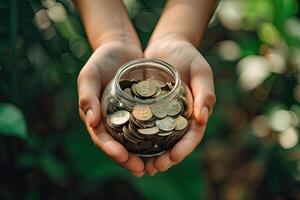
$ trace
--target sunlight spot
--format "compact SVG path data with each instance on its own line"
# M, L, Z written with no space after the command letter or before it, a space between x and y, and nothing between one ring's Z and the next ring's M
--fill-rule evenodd
M218 51L221 57L225 60L233 61L238 59L240 56L240 51L241 51L239 46L237 42L230 40L223 40L225 41L221 41L218 45Z
M48 28L44 33L44 39L47 40L51 40L53 37L54 39L54 37L56 34L56 32L54 28L52 27Z
M267 54L266 53L265 57L270 63L270 68L271 66L270 70L275 73L280 74L284 72L285 72L286 68L286 61L283 55L282 55L277 52L271 52Z
M46 30L51 24L51 23L48 16L47 11L44 9L42 9L38 11L34 16L34 22L38 28L38 29L42 30Z
M88 43L83 40L79 38L72 38L69 42L69 47L74 56L78 57L79 58L83 56L87 53L88 49Z
M56 4L56 0L42 0L41 2L44 7L49 8L55 5Z
M278 141L279 139L279 144L285 149L289 149L293 147L297 144L299 139L297 130L294 128L290 128L286 130L279 134Z
M278 131L282 131L286 130L292 126L293 122L293 118L290 113L290 111L284 110L277 110L279 111L275 111L270 117L269 123L273 130Z
M258 137L265 137L269 135L270 131L270 129L268 123L268 119L263 115L259 115L261 116L257 116L253 121L252 124L252 128L254 132L254 136L255 135Z
M222 25L228 29L231 30L235 31L240 30L241 24L241 22L242 12L240 3L237 1L221 1L220 4L220 8L218 12L218 17Z
M52 20L55 22L60 22L64 21L67 15L65 8L61 3L54 3L56 4L49 8L48 7L48 11L47 11L50 18Z
M270 74L270 68L269 63L265 58L261 56L252 55L246 57L239 61L237 65L237 72L239 75L239 79L241 87L245 90L248 91L253 89L260 85Z

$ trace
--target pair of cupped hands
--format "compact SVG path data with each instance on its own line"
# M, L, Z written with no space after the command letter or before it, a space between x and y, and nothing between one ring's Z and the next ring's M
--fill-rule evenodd
M141 48L131 41L116 38L104 42L96 49L82 69L78 77L79 112L81 118L84 122L92 140L96 146L100 148L105 154L120 165L130 171L134 176L141 177L146 173L151 176L158 172L162 172L179 163L195 149L203 137L207 122L216 100L214 91L213 74L211 68L205 59L193 45L182 38L170 35L151 42L143 53ZM150 158L144 161L139 157L133 153L128 152L120 143L113 139L105 129L105 126L101 117L101 107L100 105L101 93L105 88L107 84L114 76L117 70L124 64L132 60L141 58L153 58L160 59L170 64L176 68L180 75L182 80L190 87L193 97L193 119L190 128L184 136L173 148L159 156Z

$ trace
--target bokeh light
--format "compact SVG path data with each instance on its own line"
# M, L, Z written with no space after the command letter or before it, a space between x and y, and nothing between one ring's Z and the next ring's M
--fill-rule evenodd
M290 128L280 133L278 137L278 141L281 146L285 149L289 149L293 147L298 143L299 139L298 130L294 128Z
M48 11L49 18L55 22L63 22L65 19L67 15L65 8L61 3L56 2L55 4L48 8L47 13Z
M256 55L251 55L241 59L237 65L237 72L239 76L239 80L242 88L245 90L251 90L258 86L269 76L270 72L270 67L269 63L264 57Z

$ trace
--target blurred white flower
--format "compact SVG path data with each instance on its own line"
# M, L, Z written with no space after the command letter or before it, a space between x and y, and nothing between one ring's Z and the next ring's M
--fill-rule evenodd
M280 53L275 51L271 51L271 52L265 55L265 58L269 61L270 65L270 70L275 73L280 74L285 72L286 68L286 61L284 55L280 54Z
M223 40L225 41L221 41L218 45L218 51L220 55L224 60L233 61L239 59L241 50L239 44L236 42L232 40Z
M298 142L299 138L297 129L293 128L290 128L286 130L279 134L278 139L279 144L285 149L289 149L295 146Z
M41 30L45 30L50 27L51 23L51 21L50 21L46 10L44 9L40 9L39 11L35 13L34 18L33 17L34 22L38 28L39 29Z
M63 22L65 19L67 15L67 13L64 6L60 3L56 2L53 6L48 8L48 11L47 11L50 18L52 20L55 22Z
M235 0L229 0L227 1L221 1L219 7L220 5L218 12L218 17L222 25L228 29L231 30L235 31L240 30L241 24L242 11L240 2Z
M290 111L286 110L278 110L274 112L271 115L269 120L269 124L272 129L276 131L284 131L286 130L295 124L294 120L295 120Z
M255 55L250 55L240 60L237 65L237 72L239 76L239 81L242 88L243 89L247 91L251 90L255 88L261 84L270 74L271 73L270 68L270 64L264 57Z

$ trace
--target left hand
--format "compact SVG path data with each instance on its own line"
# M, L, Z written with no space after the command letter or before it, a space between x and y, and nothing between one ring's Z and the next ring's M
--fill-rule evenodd
M170 35L157 39L154 41L150 41L150 45L146 49L144 53L145 58L157 58L169 63L177 69L182 79L191 89L194 100L193 116L193 120L188 131L184 136L172 149L157 157L150 158L146 163L145 168L146 172L150 175L153 176L157 171L162 172L167 170L174 165L180 162L194 150L200 142L204 134L204 133L208 119L211 113L216 100L214 89L213 77L213 73L211 68L205 59L195 47L184 38L176 35Z

